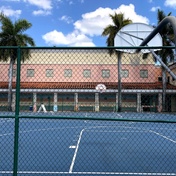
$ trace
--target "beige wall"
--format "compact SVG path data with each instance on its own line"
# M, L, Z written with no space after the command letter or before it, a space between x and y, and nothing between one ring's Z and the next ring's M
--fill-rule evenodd
M28 61L27 59L24 64L117 64L117 57L114 53L112 56L109 55L108 50L97 50L99 49L93 50L75 50L77 49L59 50L42 50L36 49L38 50L31 50L31 57ZM134 65L143 64L154 64L153 58L151 54L149 54L147 59L142 59L142 53L136 54L122 53L122 64L130 64ZM0 64L3 64L7 62L5 62L0 62Z
M30 60L25 61L21 66L21 81L24 82L117 82L118 78L117 63L117 56L115 55L110 56L106 50L32 50L31 56ZM156 67L154 63L153 59L150 54L147 59L143 59L141 54L130 54L124 53L126 54L122 54L122 70L125 69L129 71L129 77L125 78L121 78L123 82L157 82L158 78L161 74L161 70L160 67ZM0 81L8 81L8 67L9 67L8 63L2 62L0 64L1 68L0 72L2 76L0 77ZM86 79L83 75L83 69L91 69L91 77ZM140 78L140 69L148 70L148 78ZM64 77L64 69L72 69L72 77ZM102 78L102 70L110 70L110 78ZM34 77L27 77L27 69L34 69L35 71ZM46 69L53 69L53 77L46 77ZM16 80L15 76L13 79Z
M74 50L51 50L53 51L48 50L41 52L40 50L36 50L32 52L31 56L32 56L30 60L26 61L25 64L117 64L117 57L114 53L111 57L107 51L108 50ZM142 59L142 55L141 53L137 54L131 54L126 53L122 54L122 64L134 64L132 65L141 64L154 64L154 62L151 54L149 54L147 59Z

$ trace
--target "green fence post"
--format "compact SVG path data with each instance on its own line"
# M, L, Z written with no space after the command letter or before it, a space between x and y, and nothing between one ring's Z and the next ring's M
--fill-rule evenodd
M122 95L121 91L122 87L121 82L121 56L122 58L121 53L122 52L118 52L118 59L117 57L118 61L118 112L121 112L122 108Z
M14 159L13 172L13 176L17 176L18 172L18 146L19 130L19 116L20 100L20 76L21 60L20 62L21 58L21 50L19 46L17 49L17 70L16 87L16 97L15 114L15 124L14 141Z

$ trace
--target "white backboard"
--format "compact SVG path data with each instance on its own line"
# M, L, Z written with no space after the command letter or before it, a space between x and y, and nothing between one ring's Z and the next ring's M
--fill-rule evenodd
M127 25L122 28L117 34L115 38L115 46L118 47L128 47L139 46L146 37L152 32L154 28L151 26L147 24L141 23L133 23L128 25ZM162 46L162 37L158 34L146 45L148 46L155 47ZM119 51L133 53L137 50L135 49L128 49L130 50L124 49L116 49ZM146 50L141 50L141 52L146 53L150 52L151 51L144 49ZM156 52L156 49L155 50Z

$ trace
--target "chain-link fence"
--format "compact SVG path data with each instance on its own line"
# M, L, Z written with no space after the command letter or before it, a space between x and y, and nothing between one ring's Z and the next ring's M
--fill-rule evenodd
M35 176L46 175L165 175L176 175L176 114L176 80L164 69L162 64L150 53L146 54L133 52L135 48L120 48L120 50L125 49L125 52L119 52L119 48L61 48L55 47L49 48L1 47L0 50L11 53L11 57L6 60L1 58L0 66L0 175L16 176L29 175ZM176 63L168 59L166 65L170 73L176 74ZM110 55L110 49L115 51Z

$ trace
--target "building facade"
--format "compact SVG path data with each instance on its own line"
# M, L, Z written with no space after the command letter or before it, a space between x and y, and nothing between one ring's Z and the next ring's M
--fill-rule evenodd
M120 68L122 100L121 104L119 105L118 96L119 87L118 78L118 58L116 54L110 56L107 49L36 49L31 51L31 58L23 63L21 63L21 92L20 105L21 111L37 111L42 104L44 104L47 111L117 111L119 106L122 107L122 111L133 111L138 112L147 111L158 112L162 111L162 74L161 67L155 64L153 57L149 54L144 60L142 53L136 54L121 53L121 64ZM0 97L1 101L0 110L6 109L7 103L8 81L8 75L9 63L1 62L0 65L1 69L0 86ZM175 104L176 100L175 96L176 90L175 80L169 79L166 92L167 94L167 111L176 111ZM13 76L13 107L15 104L15 92L16 70L16 65L14 65ZM99 84L103 84L107 87L105 93L100 93L94 88ZM176 66L169 66L174 70Z

